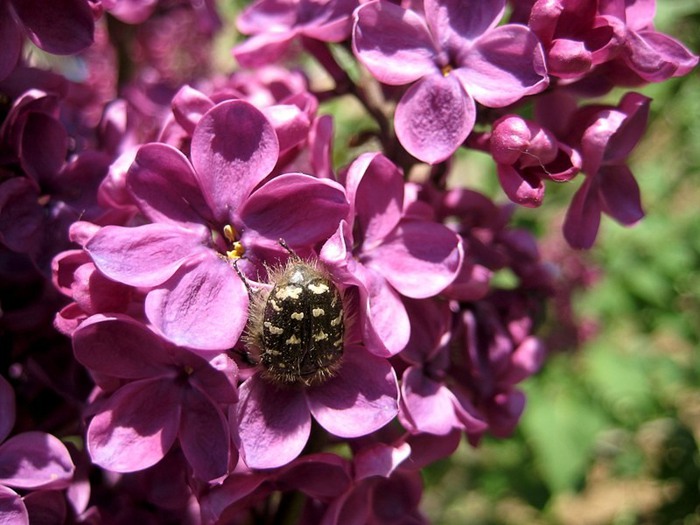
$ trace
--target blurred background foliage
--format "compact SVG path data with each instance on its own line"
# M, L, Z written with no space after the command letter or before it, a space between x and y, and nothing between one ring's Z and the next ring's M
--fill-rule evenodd
M544 253L557 253L560 262L586 267L595 275L589 287L574 294L574 315L586 336L577 340L561 336L557 316L550 315L541 330L553 354L542 372L524 384L529 404L514 436L505 440L487 439L475 450L463 445L451 459L427 468L424 509L436 524L497 525L539 524L604 525L659 524L700 525L700 262L700 78L697 71L685 77L638 90L654 99L648 131L629 163L640 184L647 217L633 228L623 228L605 217L596 246L588 252L563 253L558 226L573 192L568 186L549 188L543 209L518 211L516 220L543 235ZM658 2L657 28L675 36L696 52L700 51L700 1ZM620 91L607 97L612 104L619 100Z

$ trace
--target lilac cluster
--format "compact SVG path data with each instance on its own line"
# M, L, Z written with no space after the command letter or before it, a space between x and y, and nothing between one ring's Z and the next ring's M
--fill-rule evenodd
M582 179L568 209L562 233L572 248L592 247L603 213L628 226L643 218L639 189L626 161L645 130L651 99L631 91L615 105L584 102L620 86L634 86L687 74L699 60L680 43L653 28L654 1L513 0L507 24L505 0L389 0L254 1L235 20L245 39L231 51L242 68L224 75L207 58L216 31L225 31L212 0L63 0L59 2L0 0L0 364L0 523L248 523L252 521L336 524L426 523L420 509L422 468L453 453L463 436L475 447L486 434L506 438L516 427L527 401L518 384L541 368L547 353L536 333L538 313L557 290L552 273L532 234L510 224L515 205L540 207L547 183ZM281 348L252 348L252 330L286 333L266 317L250 316L251 304L266 300L276 310L299 289L276 288L274 278L288 261L311 265L322 280L309 286L313 296L337 288L343 326L339 365L317 382L278 383L265 372L260 351L276 356ZM489 154L508 204L500 204L462 184L457 157L473 149ZM333 119L352 95L373 121L344 145L335 138ZM302 339L288 337L288 348L301 343L311 355L327 336L319 320ZM328 75L320 80L299 69L301 54L313 57ZM323 318L324 309L311 303L291 312L292 319ZM338 167L333 155L338 146L348 162ZM503 287L497 277L508 274L513 282Z

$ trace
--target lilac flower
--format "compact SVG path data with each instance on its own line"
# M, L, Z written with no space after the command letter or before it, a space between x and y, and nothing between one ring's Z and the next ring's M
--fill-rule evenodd
M397 412L398 388L396 376L389 362L368 352L363 347L346 343L340 368L335 376L320 385L308 387L301 386L281 388L268 382L258 373L243 382L239 389L240 401L231 408L229 417L232 425L232 433L237 432L240 440L240 452L247 466L254 469L279 467L288 463L299 455L308 441L312 417L326 430L333 435L346 438L351 438L366 435L382 427L394 418Z
M587 177L576 193L568 209L564 225L564 234L567 241L572 247L584 249L591 247L595 241L600 223L601 213L605 213L624 225L632 225L642 218L644 214L641 204L639 187L627 165L627 158L640 139L647 123L650 99L638 93L627 93L616 107L584 107L573 117L573 122L580 123L580 150L583 161L583 171Z
M160 143L146 144L139 151L128 175L127 185L144 216L154 223L135 227L107 226L85 244L97 268L111 279L133 286L151 288L146 297L145 312L151 323L176 344L207 350L224 350L235 345L247 321L248 292L230 262L246 253L240 265L241 271L264 272L263 262L280 253L279 238L295 249L311 246L329 236L348 207L340 185L303 174L286 174L273 178L253 191L272 169L277 161L278 143L272 127L257 109L244 101L228 101L217 105L202 116L193 132L191 152L192 163L176 149Z
M358 58L380 82L392 85L413 84L403 96L396 109L395 124L397 137L409 153L426 162L433 164L447 159L462 143L472 130L476 117L475 101L490 107L502 107L516 102L525 96L542 91L547 85L543 51L535 35L526 27L512 24L495 27L503 13L505 1L474 0L466 7L463 2L428 0L424 2L424 15L402 8L383 0L376 0L363 5L356 10L353 37L353 48Z
M345 174L345 184L351 212L322 250L321 257L341 283L358 287L360 298L359 320L363 339L369 350L378 355L387 357L399 353L409 340L410 323L400 297L424 298L437 295L453 282L460 270L463 260L463 248L458 236L441 224L421 217L414 217L404 213L404 183L399 169L384 155L377 153L368 153L360 156L348 168Z
M253 68L274 62L284 55L292 42L299 37L305 37L326 42L340 42L349 36L352 21L351 17L353 10L358 4L358 0L323 0L319 1L303 0L258 0L243 11L237 20L238 29L243 33L255 35L233 49L233 54L242 66Z
M27 509L22 499L12 488L27 490L41 489L45 490L66 488L71 481L75 468L68 451L63 443L55 437L44 432L32 431L21 433L6 439L15 423L15 404L14 391L8 382L0 375L0 444L0 497L0 515L3 522L21 525L29 524Z
M551 132L534 122L527 121L516 115L505 115L493 123L493 130L489 139L489 147L497 166L497 171L501 187L512 201L525 206L534 207L541 205L544 194L544 180L550 180L561 182L568 181L577 174L581 166L580 154L569 146L557 140Z
M197 478L207 481L224 476L231 460L235 463L235 450L231 448L227 422L220 406L234 403L237 398L235 383L237 374L235 364L222 353L208 361L188 350L169 344L137 321L119 314L108 316L98 314L87 319L73 334L73 345L76 359L90 370L99 386L103 387L105 395L94 403L94 415L87 429L87 446L93 462L107 469L119 472L133 472L152 466L162 459L177 439L188 462Z
M24 35L45 52L62 55L74 54L88 47L93 42L94 20L90 3L86 0L64 0L49 2L38 0L1 0L0 5L0 50L0 80L5 79L17 64L21 54Z

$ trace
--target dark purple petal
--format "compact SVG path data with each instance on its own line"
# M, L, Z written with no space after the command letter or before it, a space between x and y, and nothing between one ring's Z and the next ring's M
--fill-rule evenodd
M42 207L37 202L39 195L35 183L24 177L14 177L0 184L0 241L12 250L21 253L36 254L39 249L43 235L44 216Z
M460 66L454 73L467 91L480 103L490 107L502 107L513 103L525 96L543 91L548 84L544 53L541 44L533 32L524 26L509 24L489 31L482 37L477 42L462 59Z
M90 46L93 42L94 22L92 12L87 1L83 0L53 0L49 3L42 0L10 0L17 14L29 32L29 36L36 45L45 51L55 54L74 54Z
M200 365L194 371L189 380L191 384L195 385L215 401L219 403L228 404L235 403L238 399L237 387L238 375L238 368L235 362L227 354L221 353L209 358L206 366Z
M170 375L174 373L170 356L166 349L163 340L142 324L126 316L114 315L108 317L98 314L86 319L73 334L73 348L76 359L90 370L106 376L127 379L137 379Z
M372 251L365 264L384 276L391 285L401 294L413 298L425 298L438 294L454 280L460 270L463 259L463 247L457 234L441 224L418 220L404 220L383 242Z
M340 221L347 215L348 205L343 187L331 180L321 179L298 173L278 176L269 181L251 195L240 210L240 218L245 226L242 240L244 245L260 244L277 245L279 239L283 239L291 247L309 246L329 238L336 230Z
M15 435L0 445L0 484L7 485L15 488L30 489L42 488L47 489L58 489L67 487L71 481L75 468L69 453L64 444L57 438L49 434L42 432L31 431Z
M287 464L300 454L307 442L311 427L311 416L305 400L303 391L294 389L282 390L266 381L258 375L254 375L243 383L239 390L240 400L232 409L233 414L228 415L232 425L237 423L237 432L240 438L240 451L246 464L251 468L273 468Z
M244 284L230 265L212 254L207 253L183 266L166 282L162 286L151 291L146 298L145 308L147 317L162 334L175 344L203 350L225 350L234 346L243 331L247 320L248 294Z
M159 462L175 441L179 427L181 408L181 392L171 380L156 379L158 380L140 380L123 386L100 406L100 411L90 422L87 432L87 448L94 463L108 470L119 472L131 472L145 469Z
M43 490L32 492L26 495L23 499L28 512L31 525L47 525L62 524L66 522L67 512L66 499L61 491L54 490Z
M632 173L626 165L603 167L598 174L599 182L599 193L603 211L622 224L629 226L641 220L644 216L641 200L640 189Z
M619 110L623 112L627 117L621 122L619 128L613 130L614 132L606 146L606 150L604 160L605 163L620 162L627 158L641 139L646 130L650 107L651 99L638 93L632 92L628 92L622 98L619 104Z
M314 498L323 499L331 499L339 496L349 488L351 481L350 465L347 460L331 453L318 453L300 457L291 464L278 476L277 481L284 487L289 487L300 491Z
M15 397L13 388L4 377L0 376L0 444L7 437L14 426L15 420Z
M587 176L584 182L574 196L568 209L563 227L564 236L570 246L580 249L588 249L594 244L600 222L601 208L598 195L596 177Z
M230 438L228 428L228 423L218 406L210 399L196 388L188 388L184 394L179 433L179 439L181 447L187 461L192 467L196 477L205 481L210 481L223 476L228 472L230 456Z
M440 72L425 77L409 88L400 101L396 109L395 119L396 135L406 150L420 160L433 164L443 161L455 152L473 129L476 116L476 109L472 97L466 92L453 74L443 76Z
M3 51L0 55L0 81L7 77L14 69L17 64L20 57L22 45L22 36L19 28L15 20L9 10L9 2L0 2L0 47Z
M413 11L404 9L387 1L374 1L361 6L355 13L355 23L353 33L353 48L357 57L369 70L376 79L385 84L396 85L407 84L439 70L435 63L436 49L425 21Z
M398 409L398 385L393 369L387 360L375 356L360 347L347 347L345 351L340 369L335 377L320 386L308 389L307 394L309 409L319 424L332 434L342 437L357 437L369 434L385 425L396 416Z
M58 120L45 113L31 112L27 117L23 128L20 159L23 169L43 187L57 176L66 159L68 143L68 136L65 129Z
M30 525L27 510L20 496L12 490L4 486L0 485L0 524L5 525Z
M141 146L127 174L127 187L140 209L150 221L177 224L183 223L204 224L212 220L211 214L203 198L193 169L189 161L180 151L169 145L160 143L154 143Z
M404 199L404 186L402 173L397 166L381 153L366 153L359 156L350 166L347 172L345 183L348 199L351 204L351 217L354 217L359 234L358 243L366 242L368 246L373 246L391 232L401 219ZM379 187L383 191L376 191Z
M202 116L193 133L191 148L191 158L205 198L219 220L228 219L230 211L238 208L255 186L267 176L276 164L279 152L279 147L276 133L271 125L259 110L250 104L241 100L233 100L218 104Z
M172 276L179 267L188 259L208 251L203 245L208 239L208 231L203 227L188 229L166 224L149 224L131 228L116 226L107 226L99 230L88 242L85 247L99 270L112 279L133 286L154 286L162 283Z

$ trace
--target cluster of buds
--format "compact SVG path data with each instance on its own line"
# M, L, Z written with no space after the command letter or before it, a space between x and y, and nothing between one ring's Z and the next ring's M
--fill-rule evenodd
M420 509L422 468L453 453L463 438L476 447L485 434L506 438L516 427L527 401L518 385L542 367L547 353L535 329L545 302L557 293L555 279L532 234L510 223L516 206L541 206L546 185L581 179L567 212L562 235L572 248L591 248L603 213L628 226L643 218L639 188L626 162L645 130L651 99L631 91L614 106L585 102L616 87L641 85L687 74L699 61L682 43L653 29L654 1L512 0L506 24L506 0L390 0L254 1L234 21L246 37L231 50L241 67L232 72L216 71L209 54L215 34L227 31L212 0L66 0L59 2L0 0L0 299L1 303L0 452L0 522L77 524L148 523L228 524L264 522L403 524L428 522ZM507 203L501 205L464 184L457 157L472 150L490 155ZM343 117L349 97L358 100L369 124L345 144L335 136L334 118ZM298 69L313 57L325 76ZM504 287L493 276L508 273L513 281Z

